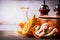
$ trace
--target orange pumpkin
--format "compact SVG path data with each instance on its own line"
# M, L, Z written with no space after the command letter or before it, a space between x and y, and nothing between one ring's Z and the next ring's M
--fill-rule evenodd
M18 30L17 33L18 31L18 35L22 35L22 30Z
M24 26L26 22L23 22L19 23L19 26L23 29Z

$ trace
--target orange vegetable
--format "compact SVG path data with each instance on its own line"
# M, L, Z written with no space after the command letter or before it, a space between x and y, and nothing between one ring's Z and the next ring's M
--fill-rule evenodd
M23 28L26 22L22 23L24 22L20 23L19 22L19 26L22 28Z
M19 30L17 31L19 35L22 35L22 30Z

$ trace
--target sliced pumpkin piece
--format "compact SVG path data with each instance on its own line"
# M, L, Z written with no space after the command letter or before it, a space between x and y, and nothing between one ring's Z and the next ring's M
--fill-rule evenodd
M31 18L31 19L27 21L23 29L22 34L31 34L29 33L32 26L33 28L34 26L34 24L36 20L35 15Z

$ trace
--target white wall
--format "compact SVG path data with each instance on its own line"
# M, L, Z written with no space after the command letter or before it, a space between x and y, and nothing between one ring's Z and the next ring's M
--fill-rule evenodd
M1 0L0 3L0 24L18 24L20 22L28 20L26 18L26 11L19 9L22 7L29 7L28 17L31 18L33 14L34 15L35 14L38 18L39 16L40 15L38 10L43 3L41 2L43 1L7 1L9 0L3 1ZM58 2L56 1L48 1L45 3L49 6L51 10L50 9L49 15L54 15L54 13L53 9Z

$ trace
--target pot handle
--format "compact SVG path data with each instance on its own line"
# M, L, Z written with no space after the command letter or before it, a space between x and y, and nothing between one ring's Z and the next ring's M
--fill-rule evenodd
M28 16L28 14L29 8L25 8L27 9L26 14L27 21L29 19Z

